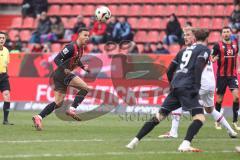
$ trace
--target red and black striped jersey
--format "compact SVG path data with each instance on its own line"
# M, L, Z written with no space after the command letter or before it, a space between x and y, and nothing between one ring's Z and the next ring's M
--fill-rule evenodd
M213 56L218 56L218 58L219 58L217 62L218 66L217 72L217 76L237 76L237 72L236 67L237 63L238 51L238 45L236 41L230 41L232 42L228 44L223 42L224 41L220 41L213 46L212 53Z
M84 48L83 47L79 47L76 43L77 42L72 42L68 44L60 51L60 53L55 57L54 62L56 63L58 67L65 68L72 70L76 68L78 66L82 67L83 65L80 60L83 54L84 50Z

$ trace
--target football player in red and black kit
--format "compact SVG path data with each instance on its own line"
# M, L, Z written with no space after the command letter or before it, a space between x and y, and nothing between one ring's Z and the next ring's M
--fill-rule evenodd
M227 86L228 86L232 93L233 97L233 108L232 106L233 114L233 126L236 130L240 131L240 127L237 124L238 119L239 101L239 97L237 73L237 69L239 69L238 65L238 54L239 50L238 45L236 41L232 41L230 40L231 32L231 28L227 27L224 27L221 32L222 38L222 40L214 45L212 52L212 56L213 62L217 61L218 69L217 68L216 91L217 95L216 102L215 107L216 105L216 110L220 112L224 95L226 91ZM216 130L217 129L221 129L221 127L217 122L215 125Z
M42 130L42 119L54 111L54 109L61 107L62 106L67 89L68 85L69 86L73 87L79 90L71 106L66 112L67 115L78 121L80 121L81 120L76 113L75 109L76 109L78 105L82 102L85 96L86 96L90 89L86 83L79 77L72 73L72 72L75 68L80 67L87 72L89 72L88 67L87 65L83 65L80 59L81 59L82 56L84 52L84 48L87 43L88 43L89 39L89 33L88 29L84 28L79 29L78 39L74 42L72 42L66 45L60 53L55 57L54 61L57 66L58 66L54 73L53 72L52 78L54 85L54 91L55 101L47 105L40 113L40 114L33 116L32 120L33 120L34 125L37 130Z

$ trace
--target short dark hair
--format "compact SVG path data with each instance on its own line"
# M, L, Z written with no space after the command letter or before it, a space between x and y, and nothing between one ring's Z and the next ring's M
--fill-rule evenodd
M0 31L0 34L4 34L5 36L6 38L7 36L8 35L4 32Z
M227 26L226 26L222 28L221 32L222 34L223 30L228 29L231 31L232 31L231 27Z
M83 27L84 28L79 28L78 30L78 34L79 34L83 31L89 31L87 28Z
M194 28L192 31L197 41L205 41L206 39L209 35L209 30L205 28L200 29L202 28Z

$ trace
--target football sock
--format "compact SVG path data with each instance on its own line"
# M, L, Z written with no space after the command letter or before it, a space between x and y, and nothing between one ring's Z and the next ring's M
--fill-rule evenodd
M42 113L38 114L43 118L45 117L54 111L56 104L57 103L53 102L49 104L40 112Z
M85 97L88 93L88 91L82 89L82 90L79 91L76 95L74 100L72 104L72 107L77 108L79 104L83 101Z
M172 113L172 124L170 132L170 135L178 135L178 129L179 125L182 112L182 108L180 108L176 110Z
M220 123L220 124L230 132L233 133L234 132L230 125L229 124L226 120L224 116L219 112L214 109L213 110L211 114L216 122Z
M221 110L222 104L217 102L215 104L215 108L219 113Z
M191 142L194 137L198 132L202 126L204 124L199 120L194 120L190 125L187 131L187 132L186 136L184 140L186 140L190 142Z
M233 108L232 106L233 112L233 122L237 122L238 120L238 114L239 106L239 102L233 102Z
M157 118L155 117L153 117L153 118L146 122L145 123L144 125L139 132L136 137L139 139L137 140L140 140L152 130L155 126L159 124L159 122Z
M8 121L8 117L10 108L10 102L4 102L3 107L3 109L4 121Z

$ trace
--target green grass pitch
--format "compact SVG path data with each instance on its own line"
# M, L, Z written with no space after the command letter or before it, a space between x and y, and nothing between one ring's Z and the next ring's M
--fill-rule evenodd
M230 139L224 130L217 131L213 128L214 124L211 117L207 117L207 121L201 131L193 142L193 145L202 149L206 152L200 153L180 153L176 151L183 138L190 120L184 119L181 121L178 139L161 139L157 138L158 135L169 130L170 121L168 119L155 128L153 132L143 139L136 149L130 151L125 148L125 146L133 136L135 136L137 132L144 122L142 121L127 121L122 119L119 115L109 114L99 118L85 122L65 122L60 120L53 114L44 120L44 130L40 132L33 129L31 117L35 113L29 112L11 112L10 119L16 124L13 126L6 126L0 125L0 159L7 160L13 159L18 160L82 160L80 159L88 160L92 159L107 160L146 160L151 159L174 160L178 160L182 159L187 160L240 160L240 153L235 152L235 146L240 145L240 139Z

